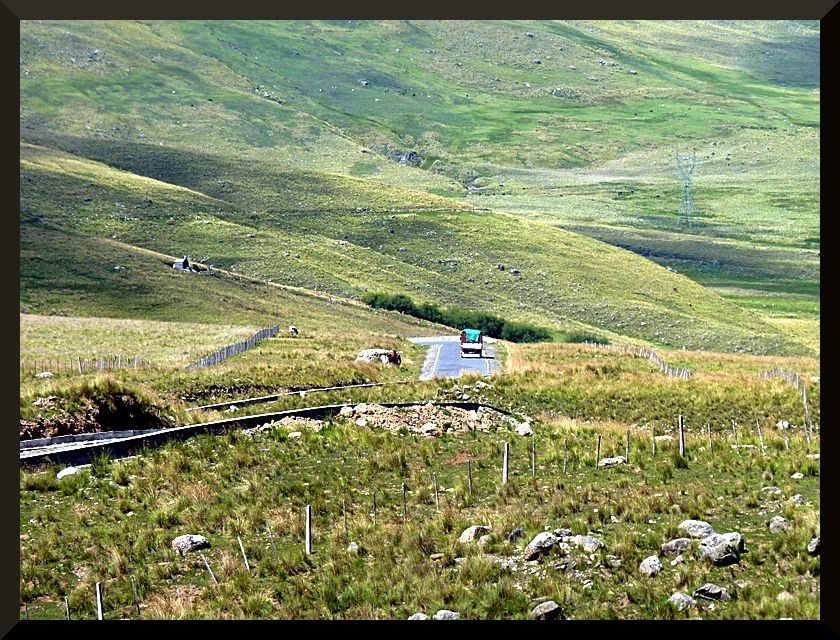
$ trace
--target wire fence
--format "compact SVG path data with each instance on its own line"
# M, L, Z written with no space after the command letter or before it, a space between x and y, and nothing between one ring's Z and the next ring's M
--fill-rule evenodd
M660 370L668 376L675 377L682 379L690 379L691 373L689 369L685 368L676 368L666 364L655 351L647 348L613 344L605 344L594 342L586 341L582 343L594 348L642 357L649 359L658 366Z
M243 352L251 348L264 339L275 336L279 331L279 325L275 325L261 330L246 340L226 346L188 366L187 369L191 371L217 364L228 358Z
M55 373L66 372L82 374L87 372L106 371L129 368L148 368L154 366L150 360L137 356L115 355L105 355L93 358L67 357L58 357L39 359L26 359L20 361L20 372L26 375L40 375L46 373Z
M775 368L758 374L760 377L766 379L782 379L790 385L796 387L799 393L803 405L806 421L809 431L813 431L810 408L807 393L806 383L802 377L797 373L788 371L782 368Z

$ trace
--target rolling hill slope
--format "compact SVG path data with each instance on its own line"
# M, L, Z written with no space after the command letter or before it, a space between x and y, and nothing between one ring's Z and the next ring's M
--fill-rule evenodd
M701 283L737 289L770 280L812 303L818 296L818 166L785 163L782 183L798 185L791 198L773 182L782 166L777 157L789 140L809 140L800 153L819 149L818 26L797 23L383 22L24 22L21 26L21 207L23 220L42 220L156 251L191 257L269 280L350 296L375 288L407 292L419 300L476 306L565 330L586 329L611 337L686 348L791 353L809 350L752 311L757 303L732 293L736 305L649 261L569 231L579 232L677 267ZM664 162L678 146L708 144L709 140L767 150L733 172L721 162L715 178L707 178L706 217L690 230L674 227L675 190ZM613 164L637 173L617 186ZM773 140L763 147L745 136L758 129ZM506 211L549 224L517 220ZM625 189L634 196L629 200L613 195ZM793 214L797 228L780 223Z

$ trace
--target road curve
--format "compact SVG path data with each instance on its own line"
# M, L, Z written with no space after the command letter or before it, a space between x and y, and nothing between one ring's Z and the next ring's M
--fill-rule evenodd
M490 375L499 369L495 346L485 340L484 357L470 356L461 357L460 350L460 341L458 336L437 336L433 337L409 338L410 341L416 344L430 347L419 380L429 380L435 378L456 378L461 376L463 372L475 372L486 376Z

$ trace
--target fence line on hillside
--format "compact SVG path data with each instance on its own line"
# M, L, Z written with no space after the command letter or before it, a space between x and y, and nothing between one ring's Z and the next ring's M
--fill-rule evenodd
M187 369L191 371L217 364L228 358L243 352L253 347L260 341L267 338L275 336L279 331L279 325L275 325L261 330L246 340L223 347L215 352L189 365Z
M810 410L805 381L798 373L788 371L782 368L775 368L758 374L760 377L766 379L781 379L785 381L790 385L796 387L800 395L805 414L805 419L810 433L813 429Z
M20 361L20 370L25 374L31 374L35 375L45 372L53 373L63 371L68 371L81 374L86 372L103 371L131 368L148 368L154 366L150 360L136 356L119 355L105 355L93 358L69 357L57 357L26 359Z
M689 369L685 368L676 368L666 364L655 351L647 348L613 344L605 344L588 341L582 343L594 348L647 358L656 364L662 372L669 376L684 379L690 379L691 373Z

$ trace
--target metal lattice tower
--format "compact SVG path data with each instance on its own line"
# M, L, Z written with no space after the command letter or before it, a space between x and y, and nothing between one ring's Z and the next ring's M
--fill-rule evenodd
M696 164L696 153L689 156L684 156L676 155L676 164L682 178L683 184L683 196L679 211L686 218L689 228L692 223L691 221L692 217L696 212L696 208L693 201L691 190L691 175L693 174Z

